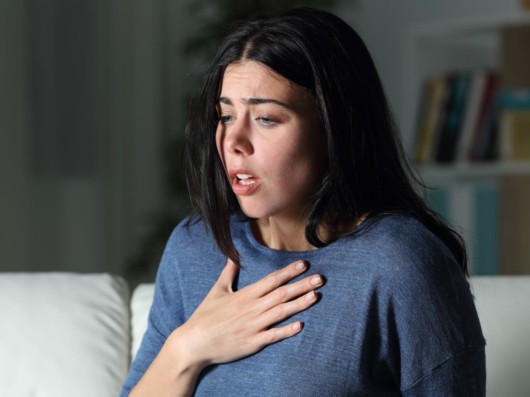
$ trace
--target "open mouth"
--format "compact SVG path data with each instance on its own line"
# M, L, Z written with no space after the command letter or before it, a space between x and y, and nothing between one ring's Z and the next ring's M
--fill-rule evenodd
M254 184L257 183L257 179L253 176L249 174L241 174L239 173L235 175L239 184L249 186Z
M249 195L253 193L260 186L261 182L260 178L248 172L248 170L242 169L234 170L229 173L232 183L232 188L235 194L239 196L243 195Z

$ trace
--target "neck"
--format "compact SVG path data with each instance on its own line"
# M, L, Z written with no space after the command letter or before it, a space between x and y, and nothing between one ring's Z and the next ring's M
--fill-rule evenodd
M270 217L266 218L256 219L252 222L252 230L257 240L264 245L273 249L289 251L306 251L316 249L316 247L310 244L306 238L305 233L305 229L307 220L305 218L297 219L279 219L276 217ZM365 220L367 214L364 214L355 221L342 224L340 228L340 233L347 233L351 232ZM330 234L326 227L320 224L318 234L323 241L328 241Z
M274 217L255 219L252 224L254 233L258 241L270 248L289 251L303 251L315 249L307 240L305 236L305 231L306 219L291 220L280 220Z

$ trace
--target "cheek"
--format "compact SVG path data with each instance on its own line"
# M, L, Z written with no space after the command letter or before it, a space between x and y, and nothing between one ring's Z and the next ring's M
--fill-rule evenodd
M292 175L295 176L306 189L313 190L320 182L327 163L326 158L327 158L325 146L324 142L314 135L312 138L300 143L296 151L289 157L286 159L289 161Z
M281 188L290 190L293 187L307 189L306 185L313 184L314 180L320 176L320 161L313 156L313 153L303 150L298 146L294 146L289 148L284 146L279 151L277 146L263 157L268 165L270 170L274 170L276 181Z
M326 143L320 133L320 131L314 131L310 128L305 128L303 133L299 134L298 139L294 139L289 145L290 148L289 153L286 153L286 159L299 168L307 173L309 171L319 173L317 171L322 169L324 163L327 156Z

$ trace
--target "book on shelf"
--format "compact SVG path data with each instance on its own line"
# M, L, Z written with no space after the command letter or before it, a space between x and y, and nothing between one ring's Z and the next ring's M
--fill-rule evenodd
M474 275L499 274L513 275L518 274L530 274L530 245L529 241L530 231L530 174L512 174L502 176L498 183L479 181L472 183L453 183L436 189L428 190L427 201L430 207L449 223L464 238L467 248L470 273Z
M497 158L497 143L498 119L500 107L499 94L499 79L497 74L491 74L488 80L487 86L484 92L482 105L475 129L475 133L469 149L469 161L478 161L493 160Z
M500 269L499 263L500 259L499 234L499 197L498 188L494 184L482 183L469 184L461 183L457 183L428 191L427 200L429 206L451 225L463 238L466 244L468 256L468 265L470 273L474 275L499 274Z
M505 88L513 88L530 87L530 53L529 49L530 37L530 24L516 24L505 26L501 29L500 40L501 55L500 53L502 86Z
M433 160L439 134L444 117L446 99L449 93L449 78L446 76L437 76L425 82L422 96L420 104L420 112L418 120L415 156L416 162L420 164L428 163Z
M499 118L499 154L501 159L506 162L530 160L530 53L528 45L530 41L530 25L523 25L505 26L501 31L501 80L503 88L501 94L501 112Z
M528 239L530 235L530 175L511 175L501 178L500 185L500 210L502 214L501 221L501 265L502 273L509 274L530 274L530 245Z
M473 259L475 267L480 274L496 274L500 272L499 259L500 254L499 245L499 208L498 204L499 200L499 196L497 187L485 184L477 186L474 190L473 202L476 204L473 209L474 245Z
M501 94L501 103L502 108L500 116L499 128L500 150L500 159L506 162L523 161L530 161L530 88L525 89L504 89Z
M460 135L456 149L455 158L455 162L466 162L469 158L469 151L475 135L476 126L478 125L480 117L483 111L483 99L485 95L485 91L488 87L487 84L491 74L482 69L478 69L472 72L466 108L463 118Z
M472 160L477 161L491 159L496 156L496 140L498 105L497 100L498 77L495 72L479 69L469 72L452 73L431 78L425 84L426 88L421 99L420 113L418 119L415 158L418 164L464 162Z
M453 162L456 154L456 149L460 135L463 115L467 107L469 89L470 77L468 73L460 73L451 76L450 81L449 95L445 105L446 110L444 119L440 130L435 160L441 163L448 163Z

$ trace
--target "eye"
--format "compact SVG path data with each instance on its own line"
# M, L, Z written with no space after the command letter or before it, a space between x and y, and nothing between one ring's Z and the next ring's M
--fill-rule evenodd
M219 123L223 125L229 124L233 122L234 121L234 117L231 115L221 115L219 118Z
M275 125L276 123L276 121L271 119L267 117L257 117L256 120L261 124L266 127L270 127Z

